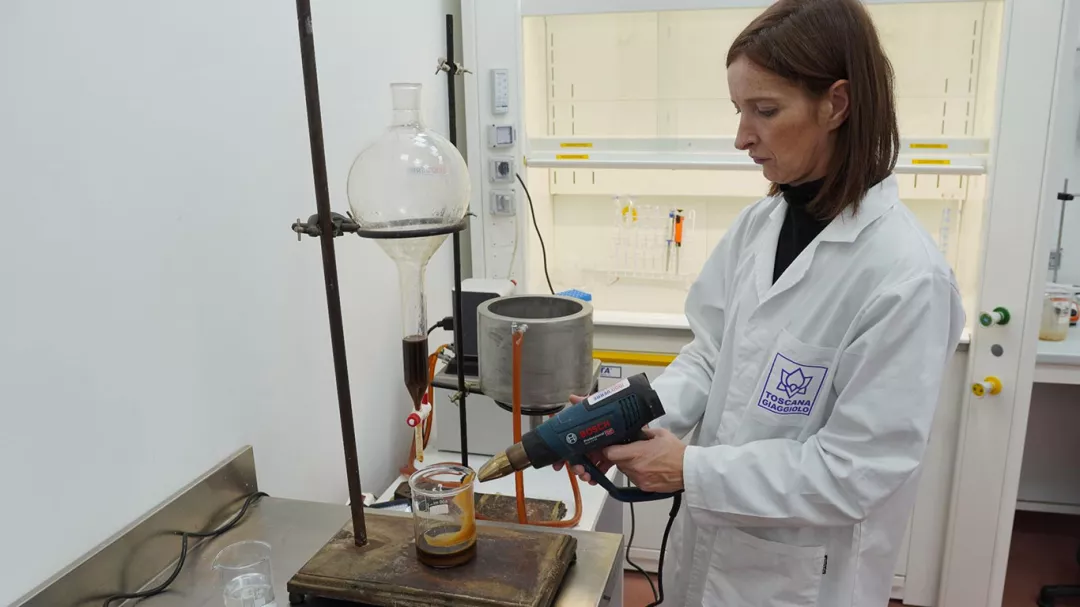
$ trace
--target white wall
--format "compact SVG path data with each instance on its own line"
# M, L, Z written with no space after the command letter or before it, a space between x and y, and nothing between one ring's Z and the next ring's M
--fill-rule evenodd
M297 243L289 224L315 212L294 4L291 0L141 2L134 0L11 0L0 4L0 206L5 227L0 246L0 538L0 604L8 604L244 444L254 444L261 486L273 495L345 503L346 492L318 240ZM445 76L434 76L436 61L444 52L444 14L457 2L316 0L315 22L333 208L344 213L346 172L353 157L389 121L389 81L424 82L428 123L446 131ZM347 237L337 242L363 482L368 491L384 489L407 454L409 435L401 421L408 401L402 386L395 268L373 243ZM449 314L450 245L429 266L431 318Z

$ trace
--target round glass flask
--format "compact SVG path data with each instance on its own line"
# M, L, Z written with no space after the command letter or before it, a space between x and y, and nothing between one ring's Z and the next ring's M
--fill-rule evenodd
M440 134L426 128L421 117L421 84L395 82L391 87L393 113L392 124L379 138L356 157L349 172L347 190L351 211L358 224L360 236L374 239L397 265L400 288L405 382L416 409L427 387L428 329L424 288L426 264L449 234L459 230L468 206L471 186L466 164L456 147Z

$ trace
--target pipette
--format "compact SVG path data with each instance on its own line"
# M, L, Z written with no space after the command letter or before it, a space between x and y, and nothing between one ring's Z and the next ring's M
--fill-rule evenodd
M677 209L674 216L674 238L676 261L675 270L676 274L679 274L680 259L681 248L683 239L683 223L685 218L682 209Z
M675 211L669 211L668 218L669 216L668 236L667 240L665 264L664 272L670 272L670 267L672 248L676 233L676 216Z

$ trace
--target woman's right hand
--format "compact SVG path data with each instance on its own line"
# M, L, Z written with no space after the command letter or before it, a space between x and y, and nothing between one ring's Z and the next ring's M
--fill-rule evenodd
M602 450L597 450L596 452L587 454L586 457L602 472L606 474L609 471L613 464L602 454ZM576 476L583 481L593 485L598 484L591 477L582 465L574 465L571 469ZM575 405L584 400L583 396L570 395L570 402ZM562 469L566 462L561 461L553 464L553 468L557 471Z

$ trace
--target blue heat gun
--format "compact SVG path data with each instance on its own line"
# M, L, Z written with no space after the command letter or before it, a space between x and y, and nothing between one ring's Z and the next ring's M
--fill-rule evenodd
M662 416L665 412L659 398L644 373L630 377L592 395L581 402L566 408L533 430L522 436L522 440L495 456L481 467L477 476L481 482L503 477L529 466L540 468L562 461L583 466L590 476L616 499L623 502L643 502L671 498L675 493L649 492L636 488L621 488L614 485L587 457L588 453L616 444L623 444L647 438L642 429L650 422Z

